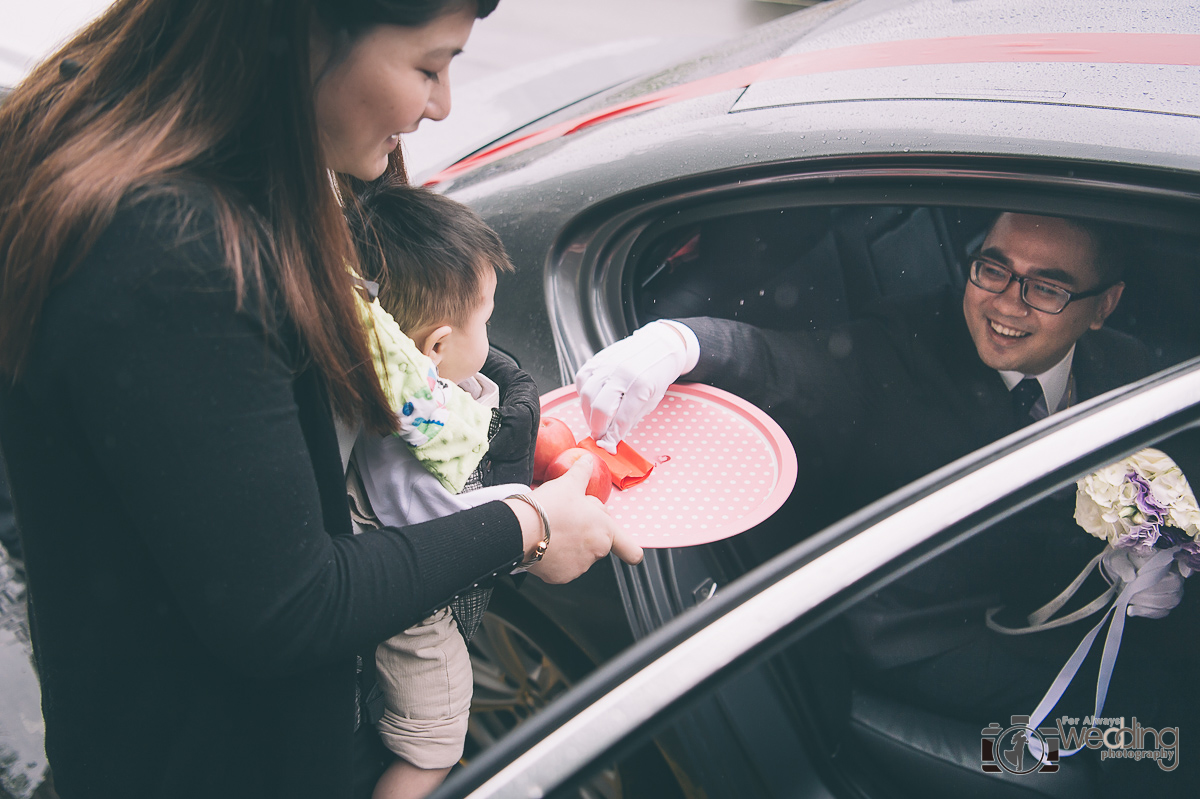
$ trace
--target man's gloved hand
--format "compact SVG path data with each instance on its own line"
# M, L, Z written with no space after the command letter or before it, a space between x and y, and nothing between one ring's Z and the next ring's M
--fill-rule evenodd
M1127 607L1127 615L1158 619L1167 616L1170 611L1179 604L1183 596L1184 580L1176 565L1172 565L1171 569L1155 584L1141 590L1133 596ZM1118 548L1110 551L1103 556L1102 564L1106 573L1120 578L1127 584L1134 580L1140 567L1151 556L1140 554L1133 548Z
M695 367L699 357L699 345L693 332L678 322L659 321L650 323L593 356L577 373L575 380L585 420L593 437L602 448L615 453L617 443L625 438L637 423L659 404L668 386Z

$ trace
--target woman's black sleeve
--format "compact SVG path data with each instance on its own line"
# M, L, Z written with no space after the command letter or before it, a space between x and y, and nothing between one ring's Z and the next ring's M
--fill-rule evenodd
M401 530L388 529L356 535L330 535L325 526L310 444L304 436L296 388L307 367L259 301L263 294L250 291L239 307L231 275L211 230L181 234L176 226L146 223L146 214L122 213L47 309L47 345L43 351L70 419L130 519L176 601L204 643L235 666L293 671L363 651L414 623L481 578L507 570L521 558L521 531L514 513L501 502Z

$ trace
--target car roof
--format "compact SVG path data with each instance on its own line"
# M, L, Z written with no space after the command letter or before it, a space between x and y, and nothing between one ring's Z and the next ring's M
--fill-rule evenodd
M867 140L860 143L887 153L921 148L935 152L975 151L970 143L979 142L981 152L1065 154L1059 144L1077 142L1076 157L1152 163L1174 169L1194 169L1200 123L1200 19L1184 0L1162 3L1150 11L1134 3L1115 3L1096 10L1068 0L975 0L969 4L942 0L863 0L829 4L791 15L711 54L601 94L517 132L432 178L431 183L447 180L526 150L614 126L630 132L651 116L650 129L688 125L697 133L706 119L716 130L731 113L786 109L777 119L805 117L813 137L794 152L798 157L822 154L813 142L834 138L821 132L894 130L902 141L893 149ZM737 123L751 130L779 124L772 117L745 118ZM1111 141L1099 132L1114 128L1131 130ZM1045 113L1051 107L1078 109L1073 113ZM1137 122L1129 118L1129 111L1151 115ZM872 103L871 109L829 106ZM1004 129L1019 119L1018 131ZM1119 152L1104 152L1119 141Z
M980 100L1085 106L1193 116L1200 114L1200 37L1193 34L1090 31L952 36L863 43L789 53L776 60L764 76L749 86L730 111L809 103L881 99ZM1181 82L1193 91L1161 91L1165 85L1177 88Z

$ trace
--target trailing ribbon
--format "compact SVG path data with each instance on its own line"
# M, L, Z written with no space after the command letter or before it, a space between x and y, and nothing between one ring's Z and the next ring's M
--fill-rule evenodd
M1056 628L1090 616L1107 607L1099 622L1088 632L1055 678L1050 687L1031 715L1026 728L1032 732L1048 717L1063 695L1089 653L1101 629L1111 620L1104 646L1097 680L1093 719L1101 716L1120 646L1129 605L1136 595L1158 585L1170 572L1180 547L1157 550L1136 568L1133 581L1126 581L1106 567L1107 560L1118 552L1109 546L1090 562L1075 580L1058 596L1028 616L1029 628L1009 628L994 622L994 616L1001 608L990 608L986 616L987 626L994 631L1011 635L1026 634ZM1079 610L1055 620L1050 619L1078 590L1097 565L1110 587L1106 592ZM1039 761L1044 761L1044 747L1036 733L1027 736L1027 747ZM1085 747L1060 752L1061 757L1073 755Z

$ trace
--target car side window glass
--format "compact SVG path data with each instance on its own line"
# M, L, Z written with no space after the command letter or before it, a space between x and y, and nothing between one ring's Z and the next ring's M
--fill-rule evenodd
M1179 688L1185 676L1200 673L1200 586L1167 584L1132 604L1138 616L1127 616L1104 704L1094 726L1096 693L1115 594L1106 594L1129 558L1145 563L1143 555L1112 547L1077 522L1078 489L1070 485L989 525L979 533L945 547L917 567L896 561L871 589L814 627L802 620L752 662L714 682L643 734L663 752L684 783L705 795L770 796L1078 796L1127 797L1145 791L1157 796L1190 796L1200 764L1200 694ZM1023 729L1089 631L1099 623L1102 630L1054 708L1035 721L1036 737ZM1199 435L1171 439L1163 448L1200 462ZM1071 594L1051 617L1029 617L1064 593ZM1045 760L1039 761L1026 742L1032 737L1044 745ZM1108 551L1108 571L1087 566ZM1077 620L1060 626L1048 622L1065 617Z
M1158 547L1133 547L1123 533L1114 533L1115 547L1097 536L1099 513L1114 515L1129 508L1107 482L1117 474L1111 468L1092 485L1099 502L1071 485L1004 519L857 602L824 632L827 648L841 651L842 666L832 670L810 646L795 645L784 659L802 677L794 682L801 694L842 693L848 706L847 739L880 768L878 778L919 789L922 784L951 784L964 795L985 776L1037 790L1059 788L1069 795L1124 796L1149 789L1167 796L1187 796L1187 774L1198 769L1196 741L1186 744L1187 730L1200 728L1200 703L1171 691L1179 676L1200 669L1200 650L1194 632L1200 622L1200 590L1183 591L1179 566L1169 567L1164 581L1132 599L1133 615L1115 621L1109 613L1121 590L1156 553L1170 563L1168 533L1191 540L1184 530L1164 528ZM1042 765L1020 739L1037 739L1047 754ZM1074 656L1082 661L1073 678L1061 673ZM1194 446L1193 437L1175 439L1167 451ZM1106 695L1097 717L1097 692ZM1088 650L1089 632L1099 629ZM954 778L956 768L971 779ZM1036 734L1018 728L1028 723Z

